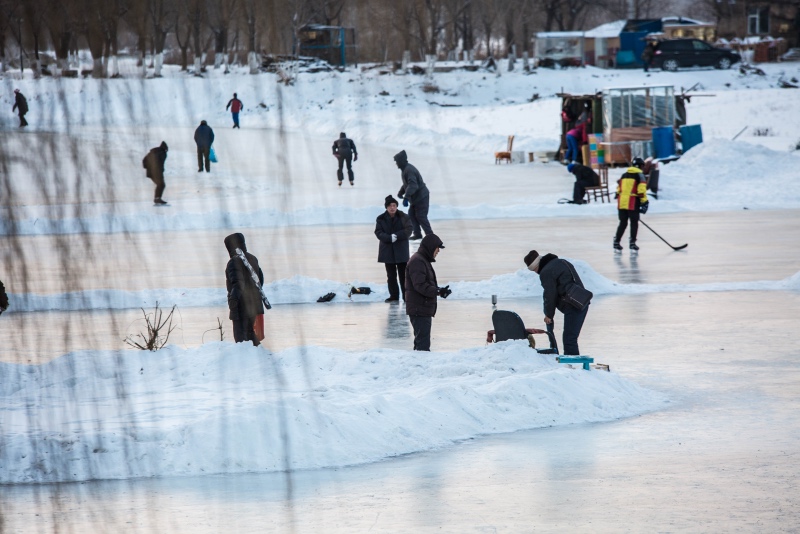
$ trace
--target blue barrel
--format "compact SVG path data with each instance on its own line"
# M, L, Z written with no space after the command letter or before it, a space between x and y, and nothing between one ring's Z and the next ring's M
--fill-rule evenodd
M703 142L703 138L702 134L701 125L697 124L698 125L685 125L680 127L681 141L683 153L685 153L693 147Z
M670 125L665 127L652 128L652 134L653 146L656 158L666 158L675 155L675 143L673 129Z

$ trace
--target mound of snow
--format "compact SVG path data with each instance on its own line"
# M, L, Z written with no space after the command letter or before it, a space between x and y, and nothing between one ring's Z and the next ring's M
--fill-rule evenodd
M0 401L3 405L3 431L0 437L0 483L41 483L139 477L275 471L350 465L441 447L480 435L562 425L613 420L657 409L667 402L661 394L644 389L614 373L587 372L557 364L552 356L538 355L523 342L508 342L450 353L427 353L381 349L358 353L315 347L299 347L275 355L250 345L219 342L186 351L172 346L159 352L129 351L72 353L40 366L0 364Z

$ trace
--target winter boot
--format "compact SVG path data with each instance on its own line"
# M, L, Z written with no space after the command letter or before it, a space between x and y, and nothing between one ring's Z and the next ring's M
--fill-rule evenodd
M354 181L351 180L350 183L351 187L354 186Z
M157 205L165 205L168 203L159 197L158 197L154 199L154 204Z
M632 251L638 251L639 249L638 244L637 246L636 241L631 239L629 242L629 247L631 250Z
M338 185L340 188L342 184L342 180L339 180L338 183Z
M623 248L620 243L620 239L615 237L614 239L613 246L615 252L619 252L623 250Z

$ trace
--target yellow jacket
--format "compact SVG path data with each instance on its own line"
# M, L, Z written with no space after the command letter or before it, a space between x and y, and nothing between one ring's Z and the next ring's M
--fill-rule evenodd
M647 184L645 176L638 167L630 166L618 181L616 192L618 200L618 209L623 210L638 210L637 197L641 203L647 203L648 199L646 194Z

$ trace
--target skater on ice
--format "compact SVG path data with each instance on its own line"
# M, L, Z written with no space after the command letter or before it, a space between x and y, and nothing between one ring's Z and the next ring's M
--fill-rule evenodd
M264 277L257 258L247 251L243 234L235 233L225 237L224 242L230 258L225 268L229 317L232 322L235 343L250 341L257 347L260 343L255 332L254 326L257 316L264 313L264 306L262 296L262 289ZM253 278L253 272L259 280L258 286ZM243 259L238 252L237 248L244 254Z
M410 239L415 241L423 238L421 230L425 230L425 236L433 234L428 218L429 204L429 191L416 167L408 163L407 153L403 150L393 157L397 166L401 171L402 186L398 193L398 198L403 199L403 205L408 207L408 212L413 228L413 234Z
M19 127L21 128L27 126L28 122L26 121L25 116L29 110L26 98L20 91L19 89L14 89L15 99L15 103L12 108L12 112L16 110L18 113L20 123Z
M646 192L647 186L646 178L641 169L644 167L644 161L638 157L633 159L631 166L629 167L618 181L615 197L618 202L618 212L619 224L614 239L613 247L617 252L622 251L621 240L630 220L629 248L633 251L638 251L639 247L636 243L638 231L639 214L647 211L649 204Z
M543 291L543 300L544 320L545 324L552 324L556 309L564 313L563 341L564 355L580 355L578 339L589 308L588 302L581 310L566 302L564 298L573 283L584 289L583 283L571 263L553 254L540 255L536 250L531 250L523 259L529 270L539 275Z
M165 182L164 178L165 162L167 158L168 146L164 140L160 145L150 150L143 160L143 166L146 170L146 176L152 180L155 184L154 205L165 205L168 203L161 198L165 189Z
M421 243L417 252L411 256L406 268L406 312L412 325L414 334L414 351L430 351L432 320L437 310L437 297L447 298L451 293L449 286L438 287L436 275L432 265L441 249L445 248L440 238L432 233L425 236Z
M375 235L379 241L379 247L378 262L385 264L389 294L385 302L398 302L402 293L403 302L406 300L405 295L406 266L409 259L409 238L412 232L412 227L409 217L402 211L398 209L398 201L390 195L385 198L385 204L386 211L376 218Z
M240 129L239 120L239 114L243 109L243 105L242 101L237 98L237 93L233 93L233 98L227 103L226 110L230 109L231 111L233 123L233 128L237 128Z
M568 172L572 173L576 179L574 184L572 204L584 204L585 188L597 186L600 182L600 178L594 170L587 166L576 163L570 163L567 167Z
M341 132L338 139L334 141L332 148L332 152L338 161L338 172L337 170L338 185L341 186L344 178L343 167L346 162L349 181L351 186L354 186L354 173L352 169L352 162L357 160L358 156L356 147L354 142L346 136L346 132Z
M202 120L195 132L194 138L197 148L198 172L202 172L204 167L206 172L210 172L210 151L215 137L212 128L208 125L206 120Z

